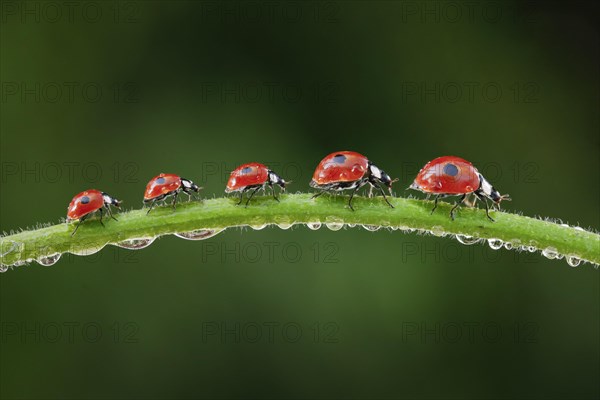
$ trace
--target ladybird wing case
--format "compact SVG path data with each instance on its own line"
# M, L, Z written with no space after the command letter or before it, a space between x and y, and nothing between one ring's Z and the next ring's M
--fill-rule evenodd
M103 207L104 203L102 192L94 189L88 190L78 194L73 198L68 207L67 218L72 220L80 218Z
M258 163L248 163L240 166L233 171L232 172L228 181L226 191L229 192L241 190L249 186L263 185L268 179L268 169L265 165Z
M364 156L358 153L349 151L342 151L329 154L323 159L317 167L313 176L313 180L316 184L321 185L337 182L351 182L359 180L363 178L368 169L368 159Z
M160 174L152 179L147 185L144 197L146 200L155 198L164 194L172 192L178 189L181 185L181 179L178 175L172 174Z
M443 156L435 159L426 164L421 170L413 183L413 187L427 193L450 194L461 194L470 193L478 189L480 184L480 179L478 170L468 161L456 156Z

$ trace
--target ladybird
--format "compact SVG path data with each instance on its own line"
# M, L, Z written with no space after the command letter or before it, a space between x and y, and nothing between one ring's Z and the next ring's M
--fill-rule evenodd
M173 197L173 201L172 205L174 209L177 201L177 197L183 190L190 198L193 192L199 192L200 188L190 180L177 176L179 175L161 173L161 174L151 179L147 185L145 190L143 203L146 204L150 203L150 208L147 212L148 215L157 201L161 201L172 195Z
M338 151L330 154L323 159L317 167L309 186L322 190L311 197L316 198L324 193L332 191L352 190L348 204L351 210L354 211L352 204L353 197L358 190L367 183L371 185L371 189L375 188L379 189L385 200L390 207L394 208L392 204L389 202L381 185L385 185L389 190L391 196L392 194L391 187L393 182L398 181L391 179L389 175L369 161L368 158L356 152L348 151Z
M102 220L104 209L112 219L117 220L112 214L110 207L111 205L120 208L121 202L104 192L95 189L91 189L82 192L74 196L68 207L67 218L67 223L76 220L80 220L71 235L73 236L82 222L95 212L99 210L100 216L100 223L104 226Z
M279 185L282 191L285 191L285 185L291 183L285 181L281 177L264 165L259 163L254 162L241 165L231 172L225 191L226 193L239 192L241 196L237 205L240 205L243 199L243 194L247 191L251 191L245 205L247 207L250 200L257 191L262 188L264 191L268 185L272 190L273 196L275 200L279 201L275 193L275 185Z
M436 210L439 199L448 196L460 196L459 200L450 211L450 216L454 221L454 214L461 202L465 202L468 195L472 194L485 204L487 217L492 221L495 221L489 214L489 207L486 199L492 200L495 206L499 209L500 202L504 200L510 201L510 197L508 194L502 195L488 182L470 162L459 157L453 156L444 156L435 159L427 163L420 171L409 189L418 190L428 194L435 194L434 206L431 212L432 213Z

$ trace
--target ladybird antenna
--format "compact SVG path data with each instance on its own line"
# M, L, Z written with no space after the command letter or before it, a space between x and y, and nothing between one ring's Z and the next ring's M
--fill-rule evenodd
M497 203L496 204L498 205L498 209L500 209L500 202L503 201L512 201L512 200L509 194L504 194L506 195L501 195Z

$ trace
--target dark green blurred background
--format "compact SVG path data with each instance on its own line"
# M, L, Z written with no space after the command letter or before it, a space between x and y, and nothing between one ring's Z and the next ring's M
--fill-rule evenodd
M89 2L1 1L1 230L7 231L60 220L72 195L90 187L102 189L138 209L145 183L159 172L175 172L198 182L205 197L221 196L228 172L242 162L263 161L293 183L292 191L306 191L314 166L327 153L345 148L360 151L400 181L395 190L401 196L422 164L439 155L456 154L473 161L501 191L513 195L508 209L599 229L599 53L598 8L590 2L575 4L568 2L295 2L109 1ZM467 247L449 239L354 229L338 231L296 229L232 230L200 243L165 236L141 252L109 248L91 257L67 256L51 268L34 264L9 271L1 276L0 394L4 398L340 398L599 398L599 272L589 265L571 268L565 262L479 245Z

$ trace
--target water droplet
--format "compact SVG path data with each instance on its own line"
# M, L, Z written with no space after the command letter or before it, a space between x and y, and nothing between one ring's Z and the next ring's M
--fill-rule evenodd
M376 225L362 225L363 228L368 231L374 232L379 230L380 228L380 226Z
M326 222L325 224L327 228L333 231L338 231L343 228L344 224L340 222Z
M348 224L346 225L350 228L352 228L356 227L356 224L352 223L353 224Z
M320 229L322 225L321 222L309 222L308 224L307 222L307 227L312 230L316 230Z
M530 251L530 246L525 245L522 245L518 246L519 251L528 252ZM533 253L535 251L535 247L534 249Z
M488 238L488 244L492 249L497 250L503 247L504 243L502 240L494 238L490 238L489 240Z
M397 226L390 226L389 228L393 231L395 231L399 229L401 229Z
M535 246L528 246L528 248L527 248L530 253L533 253L537 251L535 250L537 250Z
M0 273L4 273L7 272L9 267L5 265L0 265Z
M225 229L201 229L199 230L177 233L173 234L177 237L182 238L188 240L204 240L215 236Z
M557 258L558 254L557 250L556 249L552 247L549 247L542 250L542 255L549 259L553 259Z
M267 224L263 224L259 225L251 225L251 228L255 230L261 230L265 228L266 228Z
M280 223L276 225L281 229L286 230L287 230L293 226L295 224L291 223Z
M61 253L57 253L52 255L42 257L36 260L39 264L45 266L49 266L53 265L58 262L58 261L61 257Z
M12 264L11 267L17 267L29 264L29 261L24 261L20 260L22 261L17 261Z
M573 267L577 267L580 265L582 260L574 256L568 256L567 255L566 260L569 266Z
M513 248L513 244L511 242L508 242L504 243L504 248L508 250L512 250Z
M471 245L479 243L483 239L471 237L473 236L463 235L457 234L456 237L457 241L458 241L462 244L467 245Z
M586 232L587 231L583 228L579 226L574 227L575 230Z
M119 247L127 249L132 250L142 249L147 247L153 243L156 238L135 238L116 243L115 245Z

